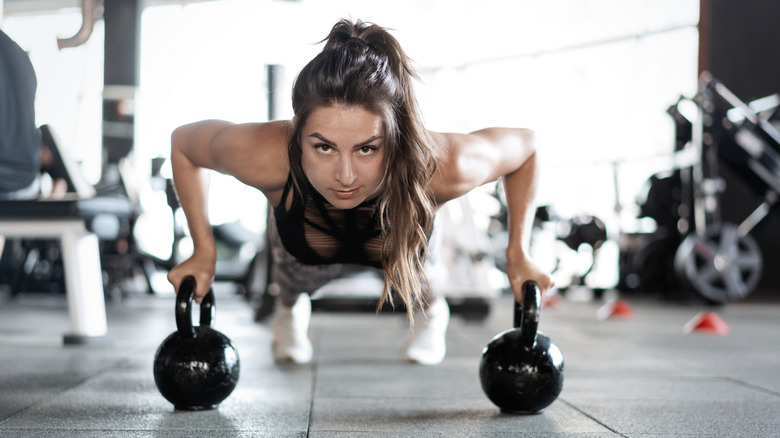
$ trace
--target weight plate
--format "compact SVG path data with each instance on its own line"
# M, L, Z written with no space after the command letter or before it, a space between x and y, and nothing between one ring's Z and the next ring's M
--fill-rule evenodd
M682 279L690 284L695 291L707 300L717 303L740 300L747 296L757 285L761 277L763 265L763 258L757 243L750 235L740 236L736 225L727 223L711 225L703 236L694 233L687 236L678 248L675 257L675 270Z

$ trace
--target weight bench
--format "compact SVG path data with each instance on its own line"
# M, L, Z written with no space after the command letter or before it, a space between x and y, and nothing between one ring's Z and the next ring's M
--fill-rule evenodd
M65 345L111 342L108 335L99 244L99 239L115 239L119 231L120 219L130 218L134 211L129 201L120 197L95 197L86 199L71 198L52 200L26 200L0 201L0 235L7 237L38 239L59 239L61 243L67 301L71 322L71 332L64 335Z

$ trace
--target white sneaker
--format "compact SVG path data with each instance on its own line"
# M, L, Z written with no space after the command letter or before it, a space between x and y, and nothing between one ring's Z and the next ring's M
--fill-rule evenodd
M311 302L308 294L302 293L292 307L285 306L279 298L277 298L273 317L273 331L272 354L276 362L288 362L298 364L305 364L311 362L313 354L312 345L308 336L308 330L311 317Z
M403 355L406 360L423 365L435 365L442 362L446 354L446 333L450 317L449 307L445 298L441 297L433 302L426 311L424 316L416 310L414 317L414 327L407 336Z

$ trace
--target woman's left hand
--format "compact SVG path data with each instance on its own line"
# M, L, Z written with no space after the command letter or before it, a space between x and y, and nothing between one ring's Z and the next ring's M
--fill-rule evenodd
M513 257L507 253L507 275L516 300L521 304L523 301L523 284L528 281L533 281L537 283L540 288L542 299L545 295L555 284L555 280L552 276L540 268L529 258L523 255Z

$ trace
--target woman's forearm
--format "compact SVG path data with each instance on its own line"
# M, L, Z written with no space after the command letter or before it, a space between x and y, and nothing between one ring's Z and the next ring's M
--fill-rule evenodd
M507 257L514 258L526 258L529 252L530 240L536 205L536 194L538 183L537 156L535 150L528 157L521 167L513 172L504 176L504 184L508 213L508 236Z
M506 252L507 258L507 275L517 302L522 302L524 293L524 282L533 281L537 283L543 295L554 286L555 282L554 278L534 263L530 254L530 243L536 208L536 193L539 179L538 170L537 153L534 148L520 168L504 177L508 210L508 243Z
M188 142L193 135L180 128L173 133L171 140L172 145L171 152L171 160L174 184L179 201L187 219L188 225L193 241L195 254L201 257L211 257L216 262L216 248L208 216L208 194L209 170L195 165L188 155Z

